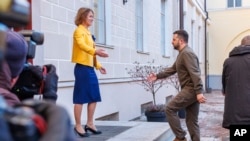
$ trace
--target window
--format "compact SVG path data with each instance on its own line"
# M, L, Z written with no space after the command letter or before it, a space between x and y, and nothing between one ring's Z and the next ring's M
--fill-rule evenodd
M241 7L242 5L242 0L227 0L228 3L227 4L228 8L235 7Z
M198 29L198 34L197 32L198 36L197 35L198 39L198 54L199 62L203 62L203 57L202 59L203 55L203 49L204 45L202 43L203 39L204 41L204 36L202 36L201 32L202 34L201 30L201 26L199 26Z
M191 37L191 47L195 52L195 22L193 21L191 21L191 36L189 37L189 41Z
M162 55L164 55L165 57L166 53L166 47L165 38L166 40L165 31L165 0L161 0L161 43Z
M136 30L137 46L137 50L140 51L144 51L143 48L143 0L136 0L136 21L137 19L136 23L137 21L136 26Z
M235 7L241 7L242 5L242 1L240 0L235 0Z
M94 14L95 19L92 27L91 28L91 32L95 35L96 39L96 43L102 44L106 44L105 21L105 0L93 0L93 8L95 15Z

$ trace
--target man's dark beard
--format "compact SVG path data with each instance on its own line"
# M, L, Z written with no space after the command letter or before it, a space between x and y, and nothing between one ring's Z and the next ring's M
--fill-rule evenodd
M175 50L179 50L180 45L179 44L175 46L173 46Z

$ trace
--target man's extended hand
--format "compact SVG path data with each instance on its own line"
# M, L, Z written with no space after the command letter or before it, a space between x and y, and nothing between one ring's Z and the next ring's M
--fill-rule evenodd
M199 94L197 94L197 101L200 103L205 103L206 101L206 100L205 96L201 93Z
M105 51L104 49L96 49L95 53L97 56L104 57L108 57L108 55Z
M152 82L156 80L157 80L157 78L156 74L152 73L147 77L147 81Z

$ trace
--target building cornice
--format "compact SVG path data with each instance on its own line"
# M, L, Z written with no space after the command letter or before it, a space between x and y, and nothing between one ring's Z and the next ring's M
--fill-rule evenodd
M200 13L204 19L206 18L206 14L204 9L202 9L202 8L198 2L196 1L198 0L188 0L188 3L189 1L191 5L195 7L199 14Z

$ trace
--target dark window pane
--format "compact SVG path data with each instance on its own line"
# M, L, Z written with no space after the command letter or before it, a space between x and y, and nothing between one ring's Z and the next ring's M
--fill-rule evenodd
M139 34L143 33L143 19L142 18L138 18L137 21L137 33L141 33Z
M143 41L142 43L143 39L143 35L141 34L137 34L137 40L138 38L137 43L137 50L139 51L143 51Z
M91 28L91 32L95 35L96 39L96 43L104 44L106 43L105 38L106 40L105 29L105 0L93 0L93 6L95 21L94 19L93 26Z
M236 0L235 3L235 7L241 7L242 5L242 0Z
M228 7L234 7L234 0L226 0L228 1L227 5L228 3Z
M136 22L137 26L136 24L137 40L137 50L139 51L143 51L143 1L141 0L137 0L136 3L136 19L137 17L136 21L137 20Z
M96 22L97 26L96 24L95 29L96 42L101 44L105 44L105 30L104 32L105 28L104 29L105 24L104 21L99 20L97 21Z
M165 0L161 0L161 13L165 13Z

